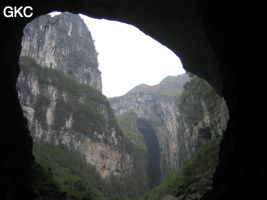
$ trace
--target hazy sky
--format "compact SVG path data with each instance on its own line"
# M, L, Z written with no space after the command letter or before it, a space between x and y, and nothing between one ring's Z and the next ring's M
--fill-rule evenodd
M164 78L169 75L177 75L185 72L179 58L170 50L142 32L136 27L123 23L114 21L93 19L83 15L80 15L84 20L88 27L93 37L98 54L99 68L102 73L103 94L109 97L119 96L124 94L134 87L142 83L153 85L157 84Z

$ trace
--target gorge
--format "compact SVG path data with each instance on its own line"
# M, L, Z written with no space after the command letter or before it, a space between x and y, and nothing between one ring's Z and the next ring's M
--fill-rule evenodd
M19 71L18 60L21 48L22 30L27 23L35 17L56 10L66 10L76 13L82 13L94 16L119 20L134 24L166 45L179 55L186 69L209 81L219 94L225 98L229 111L229 122L221 146L219 161L215 174L212 189L204 195L202 199L251 199L260 198L265 192L266 171L265 158L260 156L264 149L264 117L264 111L266 99L264 95L266 91L266 70L263 59L263 51L258 51L266 44L265 31L261 28L265 21L262 10L263 6L253 3L248 6L246 3L238 4L233 2L221 1L215 3L209 0L191 1L147 1L123 2L119 0L114 2L94 1L82 1L76 5L68 1L46 1L46 4L34 3L34 14L33 18L1 19L3 38L1 42L1 91L5 94L2 99L5 116L1 123L1 156L2 160L1 171L1 191L2 199L37 199L32 186L37 176L33 171L34 162L32 152L32 141L19 103L15 85ZM254 76L251 75L251 66L255 66ZM246 91L252 91L254 95L248 95ZM259 12L251 14L255 8ZM249 47L253 52L247 51ZM248 117L249 112L252 117Z
M119 196L108 197L104 190L93 184L96 189L101 194L94 198L101 198L102 193L108 199L112 199L131 198L135 198L142 194L149 189L159 185L168 174L176 172L182 165L187 160L208 141L221 136L226 127L228 116L227 108L223 99L216 95L212 88L202 80L196 77L190 78L187 74L167 77L156 86L141 85L137 86L123 96L109 99L110 103L101 93L101 74L98 68L97 55L92 37L80 16L64 12L54 17L47 15L37 18L25 27L20 60L21 73L18 78L17 87L20 100L24 113L28 120L29 128L35 144L35 156L40 163L49 168L53 165L52 173L58 174L58 165L67 169L71 166L62 165L60 160L50 161L53 152L60 154L65 150L77 152L96 172L89 172L102 181L109 185ZM87 198L90 192L86 191L87 183L80 179L72 183L64 177L57 176L56 180L60 182L65 192L73 198ZM131 196L133 191L126 192L112 187L116 183L120 189L125 185L135 187L135 195ZM79 191L79 196L70 190ZM116 112L115 118L112 109Z

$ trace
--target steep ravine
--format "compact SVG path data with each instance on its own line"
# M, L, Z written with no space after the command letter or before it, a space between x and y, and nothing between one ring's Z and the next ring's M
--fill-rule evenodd
M159 148L159 172L157 178L153 177L154 180L163 179L166 175L177 171L185 161L189 159L194 153L209 141L217 137L221 136L226 127L228 116L227 108L224 99L219 97L207 82L197 77L190 79L186 74L173 77L168 77L155 86L141 85L136 87L123 96L110 99L111 104L117 116L121 116L130 110L137 114L137 121L145 122L146 126L151 128L150 132L153 132L158 142ZM153 136L148 139L153 140ZM148 149L148 152L153 150Z
M32 142L22 110L18 100L17 91L14 86L18 76L19 68L18 61L21 48L22 31L26 24L42 14L56 10L67 10L74 13L82 13L101 18L116 20L131 23L173 50L176 55L180 55L186 70L197 74L210 82L225 99L229 109L230 116L228 126L221 146L220 155L212 192L203 199L211 200L220 199L224 200L235 199L260 199L266 195L266 176L267 172L266 157L261 155L265 148L265 139L266 119L262 116L266 115L266 63L265 53L266 33L263 26L266 22L264 2L234 2L205 0L197 1L143 1L139 0L133 1L116 1L96 0L88 1L82 0L78 2L58 0L59 1L30 2L34 9L32 18L1 18L1 51L0 55L1 71L2 113L4 113L1 122L1 176L1 198L14 200L21 199L36 200L35 192L32 186L37 175L31 172L34 164L32 153ZM10 3L3 3L4 7ZM251 71L252 65L255 70Z
M131 91L125 95L121 97L113 98L110 100L112 107L117 115L119 116L128 111L133 110L137 114L138 118L142 118L146 119L149 124L153 129L156 135L159 144L161 157L160 164L161 173L164 174L171 171L174 172L178 168L177 155L178 150L177 143L177 136L176 132L178 127L176 123L176 115L178 111L174 101L171 101L168 96L162 96L152 93L148 91L136 91L136 88Z
M140 198L140 200L171 200L199 200L205 193L210 191L212 184L212 178L218 163L218 159L219 145L222 137L221 136L226 127L228 116L228 111L223 98L219 97L207 82L195 76L191 80L184 84L183 89L179 95L174 98L175 103L179 111L177 114L178 127L177 138L177 146L179 146L178 158L180 165L177 171L168 175L158 187L154 188L148 193Z
M100 184L96 194L105 190L105 198L117 199L126 198L134 199L148 190L148 186L153 187L159 185L166 176L179 170L184 162L211 140L220 136L225 129L228 117L228 113L224 100L215 94L211 87L197 77L190 78L185 74L174 77L167 77L156 86L141 85L136 87L123 96L110 99L111 107L106 97L101 94L101 74L98 68L97 55L91 35L81 18L77 15L65 13L54 17L47 15L36 19L25 27L20 60L21 71L17 85L21 104L36 146L41 145L38 151L44 154L38 160L49 160L53 153L45 151L43 147L48 144L47 149L62 153L62 149L54 149L48 145L58 147L66 146L66 156L75 160L77 155L67 151L73 151L79 154L97 173L105 182ZM84 185L80 178L72 184L80 191L76 194L83 195ZM63 185L69 188L72 183L67 180L62 180ZM58 158L59 170L65 167L62 160ZM74 176L78 169L71 168L70 172ZM102 188L112 186L107 191ZM124 120L131 115L133 119ZM98 200L103 195L96 195ZM92 169L87 173L94 173ZM113 193L112 198L107 195ZM115 118L112 107L116 114Z

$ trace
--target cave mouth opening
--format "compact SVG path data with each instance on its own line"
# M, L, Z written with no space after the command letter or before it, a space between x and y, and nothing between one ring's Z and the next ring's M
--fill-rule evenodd
M152 188L160 184L162 180L161 174L160 163L160 150L158 142L157 137L153 129L149 123L146 119L141 119L141 118L137 120L137 122L138 130L143 134L146 145L148 149L148 160L149 158L147 173L151 181L150 182L150 188ZM210 135L209 137L206 139L210 139ZM48 65L51 67L51 64Z
M79 74L86 78L86 72L76 71L70 68L64 70L61 65L57 68L54 64L61 58L52 54L68 43L61 37L65 31L68 37L72 35L71 30L67 30L63 28L60 30L61 36L56 35L51 27L56 26L59 21L57 17L51 16L48 20L41 15L37 23L35 19L26 25L27 30L24 29L24 34L29 36L23 37L22 44L22 49L19 63L21 70L18 78L17 87L20 102L25 116L28 120L28 125L34 141L34 154L37 162L42 164L49 163L44 165L46 172L50 177L50 173L56 171L57 180L69 191L75 191L86 194L88 189L85 182L89 180L90 176L84 181L79 177L83 172L93 173L94 179L104 185L103 181L99 180L104 177L97 175L93 169L79 171L71 162L76 160L78 155L73 152L67 152L70 148L74 148L76 152L81 150L78 145L73 143L73 139L68 134L59 140L59 135L69 131L70 127L74 124L76 129L82 131L90 126L84 125L80 123L75 125L75 118L78 117L82 119L91 117L82 112L71 114L68 105L73 105L75 101L82 102L83 100L75 95L68 97L68 93L72 91L78 85L64 76L74 76L76 81ZM148 151L149 160L147 173L150 178L149 187L151 188L160 184L161 180L159 146L155 133L146 120L139 120L138 125L144 136ZM178 56L174 58L172 52L172 72L168 74L165 73L167 67L162 71L158 71L156 75L158 79L152 84L155 84L168 75L177 75L179 66L184 73ZM160 63L165 64L168 62L166 61L154 61L161 56L155 55L151 59L154 63L148 63L148 58L143 62L147 65L154 66L153 70L149 69L151 73L163 68L155 66ZM71 64L75 62L80 64L76 58L81 58L74 51L73 55L75 59L68 61L67 53L68 49L67 46L64 50L64 59ZM132 83L131 77L140 77L140 74L148 74L148 72L137 72L131 73L123 81ZM161 45L160 48L164 48L163 52L156 52L163 57L169 57L165 55L171 52ZM35 33L34 27L29 25L32 23L41 24L44 23L39 30ZM105 164L101 164L100 172L106 174L109 167ZM52 43L46 46L46 42L55 38L59 38L60 43ZM99 157L88 158L91 160L96 160L100 158L108 158L102 152ZM133 186L126 188L118 189L118 192L124 194L124 192ZM159 42L147 51L154 51L153 49L159 48ZM133 56L130 60L135 60L137 52L128 52ZM84 168L84 163L79 162L77 167ZM80 43L74 40L69 42L73 45ZM67 89L66 94L56 88ZM143 41L149 37L142 33ZM148 43L155 43L150 37ZM115 173L120 174L119 169L115 169ZM91 64L95 66L96 63L94 59ZM134 65L139 65L135 63L130 68L134 69ZM131 193L137 189L133 189L128 193ZM69 170L65 165L71 166ZM102 51L97 49L100 55ZM75 30L78 34L80 30ZM114 76L109 74L109 76L114 78ZM124 84L119 83L119 87ZM63 176L71 175L67 178ZM142 61L142 58L136 60ZM25 86L30 87L22 89ZM116 185L119 182L114 181ZM72 29L76 28L73 25ZM63 145L66 141L66 146ZM140 191L144 190L141 187ZM69 98L71 101L67 102ZM92 46L87 47L92 48Z
M171 50L140 30L133 25L121 22L103 19L96 19L80 14L79 15L84 21L90 31L95 42L95 47L98 53L99 68L101 72L103 86L102 93L109 98L118 96L122 96L138 85L143 84L151 86L155 85L168 76L175 76L186 73L179 58Z

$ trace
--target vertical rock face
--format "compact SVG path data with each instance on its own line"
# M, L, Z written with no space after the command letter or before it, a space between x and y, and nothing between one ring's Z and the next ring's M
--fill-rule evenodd
M122 134L117 124L112 110L106 98L101 93L101 80L94 43L88 30L83 21L79 16L68 13L64 13L53 18L48 15L37 18L25 27L20 62L21 72L18 79L17 86L21 105L28 120L28 124L35 143L41 142L66 145L72 150L78 151L86 160L89 163L94 166L103 178L107 178L111 176L119 176L130 173L132 169L132 156L127 152L122 138Z
M177 134L179 125L177 119L178 109L175 103L174 97L169 94L173 94L173 91L171 91L170 82L180 83L176 85L175 90L181 89L183 85L188 79L187 75L182 75L177 77L169 77L163 80L159 85L151 87L147 85L140 85L136 87L125 95L123 96L110 99L111 105L117 115L121 115L129 110L133 110L137 115L139 119L145 120L154 131L155 134L158 141L160 153L160 168L162 174L166 174L169 172L173 172L178 169L179 165L178 161L178 157L179 147L177 142L178 140L178 136ZM170 90L165 90L168 88Z
M228 118L229 116L227 107L225 102L223 98L219 97L207 82L197 77L193 77L190 82L189 82L184 85L184 90L178 98L176 103L178 107L179 111L177 117L179 123L178 134L178 141L186 141L179 144L180 148L180 154L179 158L180 162L184 161L184 160L189 158L191 155L208 141L214 138L222 136L224 130L226 130Z
M170 172L176 171L184 161L190 157L193 152L207 141L221 134L225 130L228 117L227 108L223 99L217 96L213 90L211 96L211 97L216 96L215 101L211 100L214 105L210 106L208 101L206 100L210 98L205 98L200 95L206 88L194 96L193 95L196 89L187 88L183 88L187 81L192 82L186 74L175 77L166 77L159 85L153 86L142 85L138 86L123 96L110 99L111 104L117 115L119 116L132 109L137 115L139 120L146 121L153 130L158 141L160 152L160 168L163 176ZM198 110L190 110L191 106L198 108ZM202 83L198 83L198 85L202 85ZM187 112L192 111L192 114ZM195 117L196 119L192 121Z
M97 53L95 49L91 34L82 19L77 15L69 13L65 13L52 17L49 15L45 15L37 18L27 25L24 29L24 35L22 43L22 47L21 56L29 56L35 59L38 64L47 67L60 70L69 77L81 83L87 84L100 91L102 90L101 75L98 66Z

